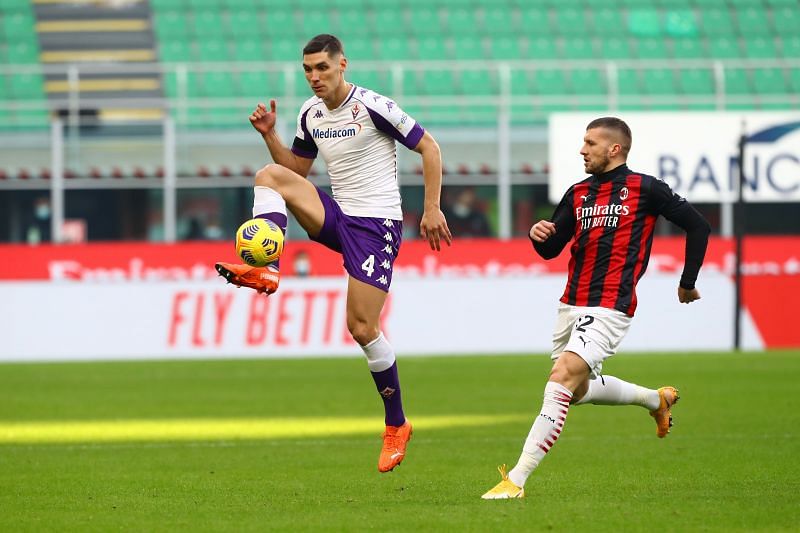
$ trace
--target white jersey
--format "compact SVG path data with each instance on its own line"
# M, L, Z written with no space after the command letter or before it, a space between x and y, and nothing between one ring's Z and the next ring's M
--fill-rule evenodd
M402 220L401 201L398 183L395 139L410 149L414 149L424 134L424 129L392 100L370 90L353 85L347 97L339 107L330 111L319 97L314 96L304 103L298 116L297 132L292 148L293 154L312 159L320 153L328 168L334 200L338 203L344 213L351 216L383 218Z

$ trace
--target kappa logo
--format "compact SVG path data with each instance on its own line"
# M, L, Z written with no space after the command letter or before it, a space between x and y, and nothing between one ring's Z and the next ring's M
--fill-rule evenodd
M360 112L360 108L358 105L358 103L357 103L355 104L354 104L351 110L351 113L354 121Z
M324 116L322 110L318 109L314 115L314 118L318 118L317 119L325 117Z
M363 89L363 87L359 92L360 96L362 96L363 97L367 91L367 89Z
M387 100L386 104L388 111L391 111L395 104L393 101L389 100Z
M629 191L627 187L622 187L619 194L620 199L624 201L625 200L627 199L629 195Z
M379 100L380 100L381 96L379 95L374 95L373 97L373 101L376 102Z

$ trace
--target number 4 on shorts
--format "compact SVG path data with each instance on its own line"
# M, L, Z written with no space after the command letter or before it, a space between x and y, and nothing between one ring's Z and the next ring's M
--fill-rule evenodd
M374 267L375 259L374 255L370 255L362 264L361 267L367 274L370 277L372 277L374 271Z

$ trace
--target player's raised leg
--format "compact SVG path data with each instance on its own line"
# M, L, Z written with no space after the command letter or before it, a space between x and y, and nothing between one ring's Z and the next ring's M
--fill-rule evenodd
M405 457L406 447L412 433L412 426L406 419L403 409L400 385L395 354L393 348L381 331L379 325L380 315L387 296L387 292L351 277L348 286L347 311L347 322L350 333L365 353L368 366L377 389L384 403L386 426L383 445L379 459L379 471L387 472L399 465Z
M318 234L324 221L324 209L316 189L308 180L281 165L272 164L264 167L256 173L254 191L253 217L267 219L276 224L285 235L287 223L287 206L304 229L312 235ZM278 260L265 267L254 267L246 264L216 263L215 267L220 275L235 285L248 287L267 294L274 293L278 288L280 277Z
M647 388L625 381L613 376L602 375L588 381L585 392L576 391L574 405L586 404L601 405L636 405L646 408L657 422L657 437L662 438L668 434L672 423L671 409L679 399L678 389L671 387L662 387L657 390Z

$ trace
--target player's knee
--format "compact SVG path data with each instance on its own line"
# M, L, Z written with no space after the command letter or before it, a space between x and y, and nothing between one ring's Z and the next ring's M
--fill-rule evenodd
M378 337L379 332L377 328L363 321L353 320L348 322L348 329L353 338L359 345L364 346L368 344Z
M259 186L272 188L277 190L279 183L279 178L282 167L276 164L268 164L256 172L255 179L255 185Z

